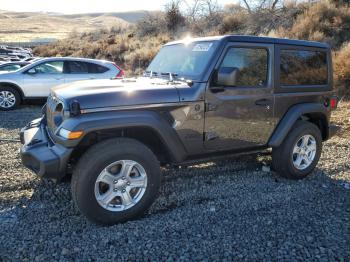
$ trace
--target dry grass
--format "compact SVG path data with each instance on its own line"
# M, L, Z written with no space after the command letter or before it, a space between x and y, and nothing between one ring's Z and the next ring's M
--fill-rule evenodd
M324 0L316 4L310 5L302 14L298 15L291 27L280 27L274 32L276 36L299 39L319 41L328 43L335 48L339 48L342 44L350 39L350 7L345 4L341 4L337 5L331 2Z
M67 15L63 15L36 13L24 13L0 11L0 42L29 42L38 39L62 39L66 38L72 34L79 32L91 32L91 31L119 26L125 27L129 25L129 23L113 14L88 15L90 14L82 15L77 15L71 16Z
M349 96L350 94L350 42L344 44L342 48L338 51L334 53L333 57L334 73L335 71L334 78L335 86L338 91L340 95L345 95Z
M100 30L81 34L47 46L38 47L35 51L38 56L79 56L112 60L125 69L128 74L137 74L145 68L162 44L172 39L182 37L187 31L194 36L227 34L231 33L236 34L265 35L327 42L332 46L334 57L334 77L335 89L340 96L350 96L350 43L350 27L350 6L346 4L337 4L324 0L314 4L291 4L277 10L263 9L249 13L244 9L236 5L230 5L216 13L217 20L208 16L194 21L188 18L184 26L176 32L168 32L165 25L165 13L158 12L145 17L134 26L118 30Z
M346 100L348 101L341 101L339 102L337 110L336 110L332 113L331 122L341 126L341 130L340 131L337 135L339 137L346 138L350 138L350 100Z

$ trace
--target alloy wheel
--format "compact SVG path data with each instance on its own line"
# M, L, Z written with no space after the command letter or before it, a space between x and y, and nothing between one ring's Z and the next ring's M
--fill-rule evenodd
M95 197L100 206L107 210L116 212L128 209L136 205L142 198L146 190L147 184L147 175L145 169L138 162L131 160L119 160L107 166L99 175L95 183Z
M316 143L316 139L311 135L305 135L301 137L300 137L293 148L292 159L294 167L299 170L303 170L309 167L315 159L317 147Z
M16 103L16 98L14 94L12 92L8 91L0 91L0 107L8 109L9 108L13 107Z

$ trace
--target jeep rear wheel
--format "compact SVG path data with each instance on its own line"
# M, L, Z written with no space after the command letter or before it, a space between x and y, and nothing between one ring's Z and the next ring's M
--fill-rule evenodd
M14 89L11 87L0 87L0 110L6 111L15 109L18 106L20 102L20 96L18 92Z
M322 148L322 139L320 129L315 125L306 121L298 121L289 133L281 145L277 148L273 148L272 157L272 165L274 170L280 175L287 178L296 179L302 179L312 172L316 165L320 157Z
M109 225L135 218L143 214L151 205L157 196L160 184L160 168L159 163L153 152L144 145L136 140L125 138L118 138L104 141L91 147L81 158L72 176L72 194L74 202L80 211L90 220L97 223Z

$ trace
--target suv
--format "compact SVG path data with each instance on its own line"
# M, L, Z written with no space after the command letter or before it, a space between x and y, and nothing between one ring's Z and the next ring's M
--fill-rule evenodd
M131 219L144 213L156 198L161 180L160 167L166 165L183 165L207 160L215 156L227 156L239 152L250 152L272 148L272 168L282 176L293 179L305 178L314 169L320 157L323 142L331 137L336 129L329 122L331 111L337 106L337 99L332 96L332 76L331 53L328 45L315 42L233 35L228 36L188 39L164 45L146 70L143 77L132 79L78 82L62 87L53 88L43 112L44 116L28 124L21 132L21 154L23 164L42 177L59 180L72 171L72 196L77 208L91 220L98 223L111 224Z
M124 73L115 63L105 61L81 58L64 57L60 58L45 58L37 60L26 66L13 72L2 72L0 75L0 110L10 110L14 109L23 101L28 99L47 98L50 93L50 89L55 86L80 80L101 79L119 78L123 77Z

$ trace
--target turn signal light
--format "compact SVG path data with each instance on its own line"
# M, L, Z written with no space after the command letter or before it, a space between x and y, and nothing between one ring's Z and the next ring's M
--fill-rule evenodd
M71 140L80 138L83 134L83 131L70 131L66 129L62 128L61 128L59 132L59 135L64 138L67 139Z

